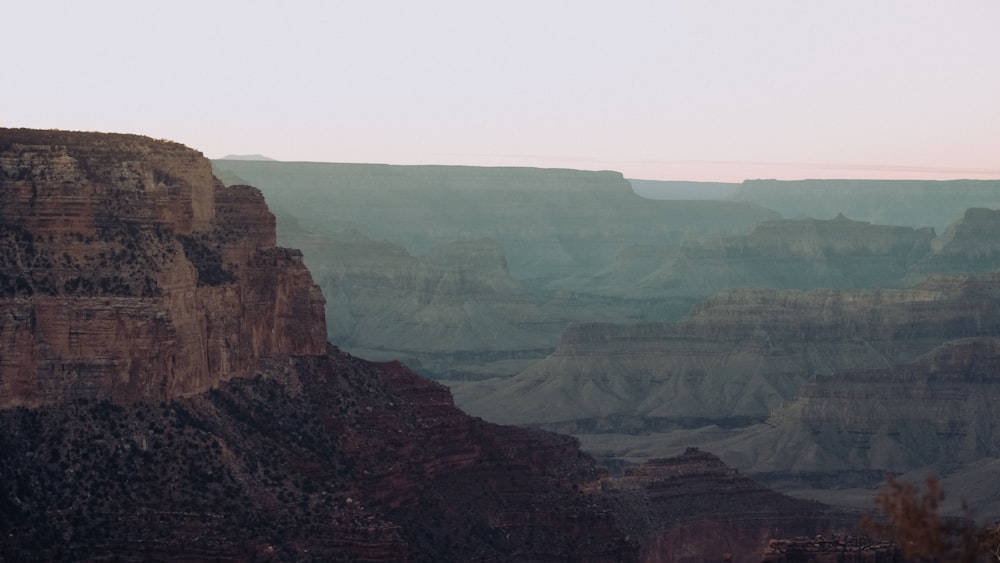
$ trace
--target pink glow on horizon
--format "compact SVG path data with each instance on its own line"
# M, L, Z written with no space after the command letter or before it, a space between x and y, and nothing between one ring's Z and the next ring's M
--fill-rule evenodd
M437 0L414 2L244 0L240 4L183 0L153 4L128 0L36 0L6 5L4 14L11 23L0 36L0 49L9 54L3 71L17 86L0 90L3 126L127 132L175 140L216 158L230 154L259 154L285 161L552 167L620 171L628 178L734 182L756 178L898 178L917 179L1000 178L1000 1L845 0L841 2L648 0L552 2Z

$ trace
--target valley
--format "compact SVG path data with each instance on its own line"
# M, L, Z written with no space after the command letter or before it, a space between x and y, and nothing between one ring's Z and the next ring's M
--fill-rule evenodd
M624 215L637 197L612 176L598 172L482 170L487 196L470 189L462 201L463 212L480 218L445 218L459 182L472 182L470 169L403 167L357 180L359 164L343 179L337 165L215 162L220 177L249 178L297 205L310 207L311 229L290 208L285 236L303 250L326 295L331 340L375 357L400 359L450 387L460 408L491 421L569 433L580 438L583 447L613 468L680 453L692 446L703 448L773 487L809 498L866 506L885 474L941 475L958 495L978 499L984 510L997 511L990 472L975 471L995 460L992 410L974 399L991 396L997 299L994 273L1000 269L1000 218L997 182L748 181L740 185L702 185L703 199L639 199L645 211ZM392 220L394 233L360 220L348 230L338 230L376 189L399 200L379 199L385 217L413 209L403 176L420 185L448 186L422 194L437 241L433 246L416 222L407 235L403 218ZM507 210L496 200L518 201L524 191L551 200L547 209L564 209L563 215ZM659 197L693 197L698 184L645 183L642 188ZM324 208L322 186L351 201L350 212L330 209L326 227L317 217ZM295 174L282 185L278 169L311 170L308 181ZM930 365L943 371L929 380L918 375ZM587 227L565 215L595 217ZM601 226L628 217L629 226ZM649 211L661 217L647 224Z

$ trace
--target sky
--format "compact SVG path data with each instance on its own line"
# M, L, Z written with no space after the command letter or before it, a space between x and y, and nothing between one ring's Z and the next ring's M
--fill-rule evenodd
M0 122L1 126L137 133L182 142L215 159L230 154L262 154L278 160L551 167L620 171L628 178L735 182L755 178L1000 178L1000 0L691 0L531 0L392 1L220 0L1 0L4 23L0 38Z

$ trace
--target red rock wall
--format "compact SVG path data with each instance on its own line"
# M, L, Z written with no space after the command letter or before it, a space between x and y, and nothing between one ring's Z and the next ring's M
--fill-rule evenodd
M260 356L324 354L325 350L323 299L296 251L275 247L275 221L258 190L247 187L224 188L212 175L210 164L200 153L176 144L135 136L0 129L0 282L0 408L49 404L79 398L109 398L117 402L156 401L203 391L232 376L251 375Z

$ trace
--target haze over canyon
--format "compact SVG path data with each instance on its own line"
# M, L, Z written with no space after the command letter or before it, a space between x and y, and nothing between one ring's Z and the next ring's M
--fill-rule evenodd
M328 164L232 159L210 161L195 149L135 135L0 128L0 560L709 561L760 561L796 536L859 535L858 523L886 474L943 476L956 515L960 497L974 499L978 517L999 516L998 419L992 406L1000 360L1000 181L910 182L750 181L740 184L632 183L619 173L548 169ZM826 547L857 559L898 556L894 546L840 542Z

